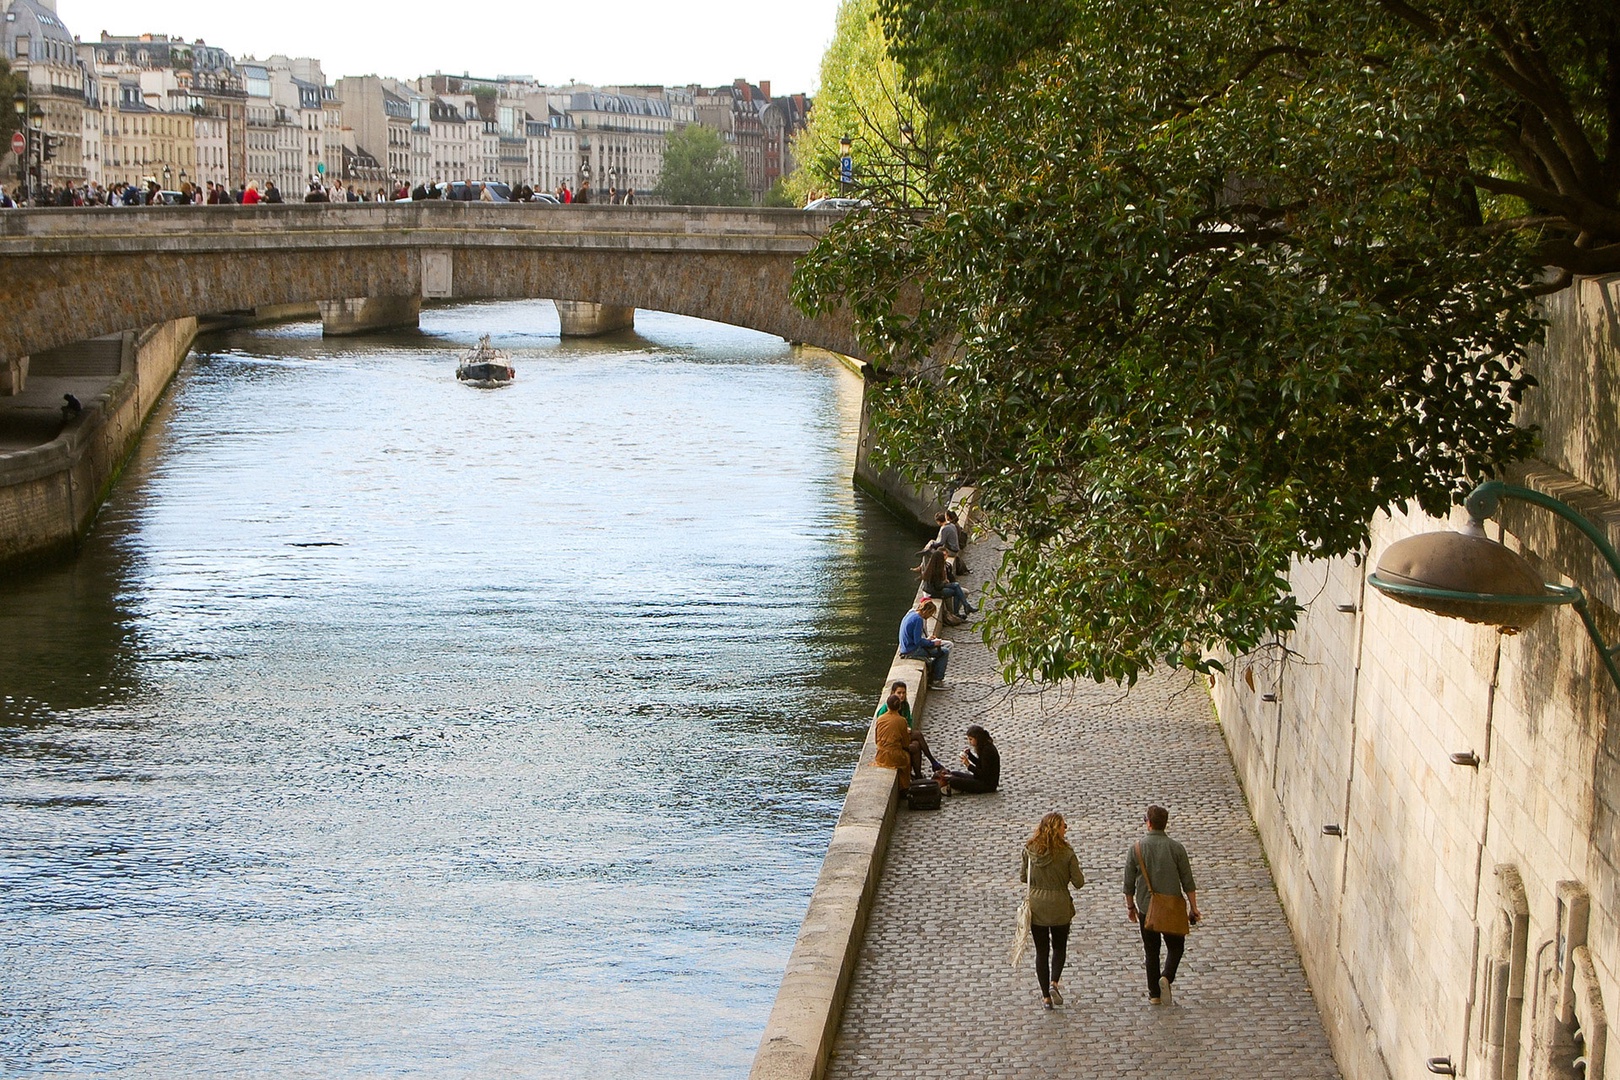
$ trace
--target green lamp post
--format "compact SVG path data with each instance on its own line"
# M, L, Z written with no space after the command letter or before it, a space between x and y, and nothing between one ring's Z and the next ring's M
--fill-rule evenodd
M1559 499L1528 488L1499 481L1489 481L1474 489L1465 502L1471 521L1462 531L1425 533L1401 540L1387 548L1367 582L1392 600L1440 615L1498 627L1511 633L1533 624L1551 607L1569 604L1580 616L1610 676L1620 690L1620 648L1607 644L1591 613L1585 593L1580 588L1546 583L1525 558L1485 536L1483 522L1496 514L1502 498L1518 499L1548 509L1572 524L1596 546L1620 581L1620 555L1599 527Z

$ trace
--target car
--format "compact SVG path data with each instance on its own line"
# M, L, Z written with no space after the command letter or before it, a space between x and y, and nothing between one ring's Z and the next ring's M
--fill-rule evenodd
M854 209L870 207L872 204L869 200L845 197L825 197L813 200L805 205L804 210L846 211Z
M535 191L531 199L532 202L558 206L562 205L561 200L555 195L548 192Z
M475 182L469 195L468 183L461 181L454 181L449 183L441 183L438 187L441 199L456 201L481 201ZM511 189L509 185L496 181L485 181L482 186L491 193L494 202L511 202Z
M159 190L151 197L149 205L165 205L169 206L190 205L190 198L181 192L172 190Z

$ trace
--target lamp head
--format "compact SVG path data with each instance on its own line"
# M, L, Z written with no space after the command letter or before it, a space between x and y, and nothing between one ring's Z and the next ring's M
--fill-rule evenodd
M1553 604L1568 602L1559 592L1548 588L1528 561L1501 544L1484 536L1476 521L1471 532L1434 532L1408 537L1391 545L1383 554L1369 582L1392 600L1440 615L1499 627L1510 634L1531 625Z

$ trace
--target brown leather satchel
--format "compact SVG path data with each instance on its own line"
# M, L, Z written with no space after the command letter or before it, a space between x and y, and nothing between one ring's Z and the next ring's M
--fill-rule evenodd
M1140 841L1134 849L1139 866L1150 891L1150 903L1147 911L1141 914L1143 928L1149 931L1170 935L1185 936L1191 931L1186 897L1181 894L1164 894L1154 890L1143 860Z

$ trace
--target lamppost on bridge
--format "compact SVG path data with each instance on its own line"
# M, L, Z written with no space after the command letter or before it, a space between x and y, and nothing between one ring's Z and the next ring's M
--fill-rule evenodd
M31 204L38 205L38 191L44 188L44 126L45 112L39 104L35 103L30 105L28 116L31 121L27 154L38 168L33 177L35 182L29 192Z
M914 141L914 127L908 119L902 119L899 125L903 171L902 196L902 205L909 208L909 157Z
M17 201L25 200L27 188L27 171L31 148L27 120L27 109L28 103L26 94L17 94L14 100L14 105L17 116L18 130L24 139L24 152L19 155L19 182L17 192Z
M163 170L163 186L164 190L171 190L171 179L172 175L170 166L165 164Z

